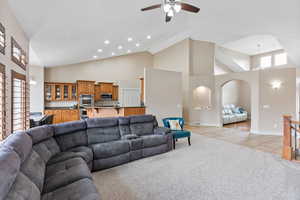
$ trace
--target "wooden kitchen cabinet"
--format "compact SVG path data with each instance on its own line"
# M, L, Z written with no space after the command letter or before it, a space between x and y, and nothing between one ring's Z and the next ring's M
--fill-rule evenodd
M101 89L100 84L96 84L95 87L95 95L94 93L95 97L94 95L94 100L97 101L101 100Z
M53 124L57 124L62 122L61 114L61 110L45 110L45 115L51 115L55 116L53 118Z
M63 86L59 84L58 84L53 87L55 88L54 99L55 101L59 101L62 100L62 92Z
M44 96L45 100L46 101L50 101L54 100L54 84L45 84L44 89L45 98Z
M119 90L119 86L115 85L113 86L112 97L113 102L114 101L118 101L119 97L118 98Z
M113 92L113 83L109 83L101 82L100 84L99 82L101 94L112 94Z
M53 122L55 124L67 122L79 120L79 111L76 109L69 109L71 110L65 109L57 109L53 110L51 109L49 110L45 110L45 115L54 115Z
M64 83L46 82L45 85L45 101L73 101L77 99L76 96L76 84L68 83Z
M95 93L95 81L77 81L77 92L78 96L83 95L81 94L90 95L94 95Z
M67 122L79 120L79 114L78 110L61 110L61 117L62 123L65 122Z
M73 101L77 100L77 89L76 84L72 84L71 87L71 96Z
M144 78L140 78L140 85L141 89L140 87L141 93L140 97L141 101L141 104L144 104L144 86L145 86L144 82Z

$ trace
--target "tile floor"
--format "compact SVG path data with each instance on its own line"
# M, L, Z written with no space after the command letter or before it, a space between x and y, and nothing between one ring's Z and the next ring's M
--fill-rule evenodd
M229 142L235 144L241 145L258 150L266 152L273 153L279 155L281 155L282 147L282 136L259 135L253 134L250 133L249 130L241 129L236 127L230 128L226 127L222 128L214 127L202 127L190 126L186 126L186 129L191 131L195 134L198 134L217 139Z

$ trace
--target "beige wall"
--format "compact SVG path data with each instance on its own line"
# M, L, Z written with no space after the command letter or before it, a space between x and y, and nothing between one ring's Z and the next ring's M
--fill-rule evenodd
M172 46L157 53L153 55L153 66L155 69L170 70L168 71L182 72L182 79L183 101L183 115L185 119L189 119L189 85L190 63L190 40L186 39Z
M247 71L250 69L251 61L250 56L242 53L240 52L234 51L220 46L216 46L215 51L215 58L218 63L222 63L224 65L229 69L235 72Z
M189 66L189 41L190 40L186 39L172 46L157 53L153 55L153 67L155 68L172 71L182 72L188 70Z
M135 80L143 76L144 68L153 67L153 57L150 53L142 52L143 53L138 53L106 59L93 61L70 65L53 67L45 69L45 81L50 82L74 82L77 80L87 80L104 81L113 82L126 80Z
M240 87L240 82L242 81L234 80L225 84L222 89L223 96L222 98L222 102L223 106L230 104L235 104L233 105L239 106L240 102L239 103Z
M156 116L159 124L162 125L162 119L169 117L182 117L182 81L181 83L182 74L179 72L170 71L155 69L149 69L151 68L145 70L145 104L147 107L146 111L148 114L152 114Z
M282 115L292 115L295 119L296 115L296 68L288 68L286 69L277 69L261 70L260 77L260 102L259 106L260 110L260 117L259 131L268 134L276 134L281 133L282 127ZM282 81L282 87L277 90L273 89L271 83L274 81Z
M259 133L259 120L260 122L259 115L259 76L260 72L258 71L248 71L250 72L231 73L223 75L216 76L215 78L215 82L216 94L215 96L217 103L216 105L217 115L215 119L218 125L222 127L222 118L221 120L222 112L222 99L223 93L222 88L225 83L227 83L232 80L239 80L247 82L249 84L251 93L251 97L249 101L251 102L251 132L254 133Z
M195 41L197 40L186 39L158 53L154 54L154 68L161 69L176 71L182 72L183 90L183 115L187 123L193 124L197 124L214 125L215 121L210 120L216 118L214 110L200 110L192 105L197 105L197 103L193 102L193 91L200 86L204 86L210 88L213 96L214 90L214 60L215 46L212 42ZM214 108L215 102L212 98L212 108ZM215 117L206 117L211 115Z
M11 39L10 41L11 35L17 41L22 48L26 51L27 55L29 55L29 41L26 35L12 12L11 8L9 7L8 0L0 0L0 21L4 26L6 29L6 54L4 55L0 53L0 63L4 64L6 68L6 127L8 135L11 131L11 96L11 70L13 70L19 73L28 75L28 71L29 70L25 71L20 67L11 61Z
M296 68L285 68L283 69L273 69L253 71L238 73L233 73L224 75L216 76L216 87L217 93L216 97L219 98L218 102L221 102L222 98L222 86L227 82L231 80L242 80L247 82L251 88L251 116L252 121L251 128L251 133L263 134L282 135L282 115L287 114L296 117ZM278 90L274 90L271 85L274 80L282 82L282 87ZM221 103L217 105L218 109L221 109ZM217 119L221 124L221 118ZM221 110L218 111L221 116Z
M250 86L247 82L239 80L232 80L234 81L230 81L223 86L222 91L223 96L222 97L222 105L234 104L235 105L244 108L250 115L251 111L251 95Z
M40 66L32 65L30 65L29 68L29 79L34 81L36 83L34 84L30 84L30 112L43 112L44 110L44 98L37 98L40 97L44 97L44 68Z

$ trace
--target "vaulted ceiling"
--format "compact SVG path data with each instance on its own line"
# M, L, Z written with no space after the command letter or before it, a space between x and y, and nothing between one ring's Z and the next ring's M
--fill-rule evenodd
M99 58L111 57L113 52L117 55L126 54L128 49L133 52L146 51L153 53L169 45L173 42L188 37L199 40L211 41L221 45L254 35L273 35L287 51L291 59L300 67L300 0L294 0L241 0L185 0L189 3L201 7L200 14L192 14L184 12L177 14L172 22L167 24L164 21L164 15L161 9L141 13L140 8L163 2L159 0L90 0L86 1L80 0L28 0L24 1L16 0L9 0L12 9L31 41L31 46L44 66L52 66L68 64L92 60L96 54ZM104 40L110 40L109 46L104 44ZM128 37L133 37L132 43L127 41ZM117 48L120 44L124 48L120 50ZM136 47L135 43L140 43L140 47ZM148 35L152 35L151 39L147 39ZM102 49L102 54L96 51Z

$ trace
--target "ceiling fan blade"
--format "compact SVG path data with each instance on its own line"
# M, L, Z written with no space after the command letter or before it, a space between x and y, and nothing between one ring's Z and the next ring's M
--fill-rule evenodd
M167 23L171 21L172 17L169 17L167 13L166 16L166 21L165 19L166 23Z
M200 10L200 8L198 8L192 5L185 3L180 3L182 8L182 10L188 11L191 12L198 13Z
M154 9L159 8L163 5L160 4L155 5L151 6L141 9L141 11L146 11Z

